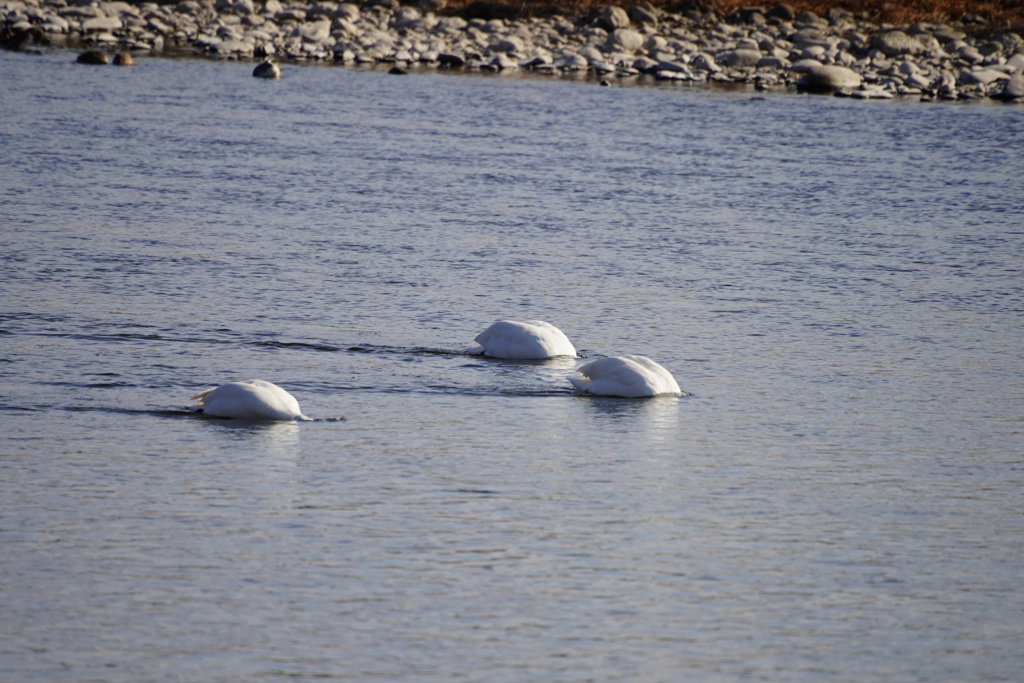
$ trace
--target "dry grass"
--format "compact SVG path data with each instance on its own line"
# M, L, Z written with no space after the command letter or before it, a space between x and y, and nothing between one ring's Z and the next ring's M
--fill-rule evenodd
M1024 31L1024 0L787 0L797 12L808 10L823 15L828 9L835 8L849 11L859 18L878 23L906 25L918 22L955 23L965 16L978 17L984 21L983 25L974 25L975 30L992 32L1002 30ZM464 10L475 4L485 14L501 16L587 15L614 3L624 7L636 4L641 0L622 0L618 2L607 0L450 0L448 11ZM755 0L648 0L652 5L668 10L678 10L696 6L715 9L720 15L727 16L744 7L759 6L767 10L777 4L778 0L759 2Z

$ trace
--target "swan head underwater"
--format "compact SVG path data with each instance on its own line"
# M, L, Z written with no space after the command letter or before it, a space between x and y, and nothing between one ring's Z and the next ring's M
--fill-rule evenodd
M675 379L664 367L647 357L635 355L602 358L583 365L577 371L582 377L570 377L569 380L577 390L594 395L630 398L649 397L663 395L679 395L683 393Z
M470 354L506 359L545 359L563 356L577 357L577 351L564 333L555 326L543 321L505 321L496 322L476 336L474 346L469 349Z
M289 393L280 387L270 382L262 380L247 380L236 382L230 382L195 395L190 400L198 402L190 411L214 417L267 421L276 420L312 420L302 414L297 400Z

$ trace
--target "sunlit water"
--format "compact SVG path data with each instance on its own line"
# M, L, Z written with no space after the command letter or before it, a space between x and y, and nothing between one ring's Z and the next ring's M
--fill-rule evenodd
M133 69L79 67L68 52L36 56L0 52L0 224L0 548L0 676L6 681L242 681L288 679L420 681L1019 681L1024 653L1024 410L1024 108L1009 106L875 102L678 87L605 87L568 81L290 67L276 83L250 78L251 64L140 59ZM585 360L495 362L462 353L486 324L505 319L546 319L563 329L587 358L638 352L665 364L690 396L646 401L576 396L566 378ZM270 379L291 391L314 422L262 425L198 419L184 411L189 396L225 380Z

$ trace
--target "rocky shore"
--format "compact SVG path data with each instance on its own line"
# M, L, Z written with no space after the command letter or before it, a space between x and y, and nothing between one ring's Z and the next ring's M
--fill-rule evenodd
M546 74L591 74L605 85L636 78L683 82L751 84L759 89L797 89L863 98L917 97L926 100L965 100L988 98L1024 103L1024 38L1008 31L976 38L968 25L915 24L908 26L875 25L842 10L829 10L824 17L808 12L797 13L789 6L749 7L727 18L696 4L668 13L643 2L627 9L613 5L584 16L507 18L479 3L458 14L445 13L444 0L419 0L419 5L402 5L396 0L311 4L288 0L183 0L175 4L108 2L85 0L0 0L0 40L7 50L37 50L50 46L117 51L137 56L186 51L228 59L295 61L315 60L358 65L389 64L397 74L408 68L526 70Z

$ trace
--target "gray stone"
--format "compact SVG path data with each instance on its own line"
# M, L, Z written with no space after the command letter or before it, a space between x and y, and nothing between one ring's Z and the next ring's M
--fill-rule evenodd
M1024 74L1016 74L1009 78L1003 87L994 97L997 99L1009 101L1014 100L1020 100L1024 99Z
M963 45L956 50L961 59L972 64L981 62L984 58L978 49L969 45Z
M82 24L82 28L83 32L97 32L118 30L122 28L123 24L121 20L115 17L95 17L97 18L86 19Z
M655 71L664 71L671 72L673 71L681 73L690 73L689 69L686 65L676 61L660 61L657 65Z
M849 92L850 96L859 99L893 99L893 94L880 86L870 86L861 90L857 90ZM838 90L836 94L842 94L843 90Z
M822 66L820 61L813 59L800 59L792 64L791 71L798 73L805 73L811 70L812 68Z
M494 53L520 53L524 52L524 45L522 40L517 36L508 36L497 41L488 46L488 50Z
M576 71L586 70L590 64L586 58L579 54L569 53L560 56L554 60L554 65L562 69Z
M274 19L279 23L288 21L303 22L306 20L306 11L299 8L290 8L278 12L274 15Z
M421 20L423 15L418 9L411 7L402 7L394 14L392 26L396 29L405 29L415 26Z
M465 66L466 62L461 56L449 53L439 53L437 62L444 68L457 68Z
M760 50L744 49L737 49L721 53L716 59L716 61L726 66L733 67L749 67L756 66L762 57Z
M626 28L630 26L630 20L628 14L623 8L616 6L612 6L605 9L597 20L597 25L609 32L619 28Z
M513 59L506 53L497 53L488 63L488 65L491 69L498 70L517 69L519 65L517 61Z
M1001 79L1009 79L1008 75L999 71L992 69L982 69L976 71L968 70L962 71L958 80L959 85L987 85Z
M792 66L788 59L771 56L767 56L761 58L756 65L758 69L788 69Z
M315 22L310 22L299 25L291 35L301 38L304 42L315 43L325 42L330 38L331 20L327 19L323 19Z
M613 49L634 53L644 46L645 39L643 35L634 30L626 28L621 28L613 30L609 35L607 44Z
M809 67L797 82L798 88L811 92L833 92L845 90L849 91L860 87L862 83L862 77L854 71L846 67L831 65L818 65Z
M656 8L648 2L642 2L629 8L628 14L629 18L638 25L644 25L657 26L661 11Z
M967 35L961 31L956 30L947 26L943 26L931 32L931 35L941 43L948 43L964 39Z
M907 76L904 80L904 84L906 87L924 89L931 87L931 80L918 73L914 73Z
M784 3L776 5L765 14L767 19L785 22L792 22L796 17L796 13L793 7Z
M218 54L234 54L250 56L253 55L255 49L253 45L244 41L232 38L228 38L219 42L218 44L212 46L212 51Z
M815 28L807 28L796 32L789 37L794 46L800 49L815 45L827 47L832 46L832 40L823 32Z
M632 68L644 73L655 71L658 67L659 61L646 56L641 56L632 63Z
M872 37L870 43L871 47L880 51L888 57L895 57L901 55L916 55L925 51L924 45L917 39L899 30L877 34Z
M691 64L695 69L711 73L715 73L721 71L721 67L717 63L714 57L707 53L701 52L694 56L691 62Z
M822 17L811 11L805 11L797 14L794 20L794 24L799 25L827 26L827 21Z

